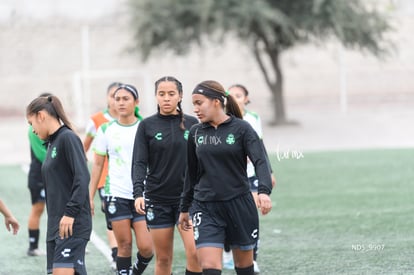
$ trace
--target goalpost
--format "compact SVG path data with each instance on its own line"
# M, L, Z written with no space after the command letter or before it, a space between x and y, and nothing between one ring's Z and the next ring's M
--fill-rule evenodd
M74 122L79 126L84 125L89 117L96 110L92 110L92 89L99 89L95 87L101 87L102 93L97 94L99 101L103 101L105 98L105 90L102 89L114 81L125 82L136 86L140 95L140 111L144 116L150 112L146 110L149 106L155 106L155 101L154 96L143 96L141 99L141 95L152 90L151 79L148 73L137 70L119 70L115 69L107 70L90 70L90 41L89 26L86 25L81 28L81 46L82 65L81 70L74 72L72 81L73 81L73 105L75 115Z

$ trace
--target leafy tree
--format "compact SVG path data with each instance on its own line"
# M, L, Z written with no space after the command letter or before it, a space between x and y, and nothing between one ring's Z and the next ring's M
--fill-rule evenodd
M154 49L171 50L179 55L187 54L190 46L195 43L201 45L204 40L208 38L218 42L223 41L229 34L233 34L248 45L257 63L272 94L272 98L275 108L273 124L287 123L283 94L283 75L280 63L280 57L283 52L298 45L306 43L319 43L336 37L346 48L356 49L380 56L387 52L389 44L385 36L391 27L385 16L374 7L361 0L198 0L129 0L132 16L132 22L135 33L134 39L136 48L142 55L144 60L148 58Z

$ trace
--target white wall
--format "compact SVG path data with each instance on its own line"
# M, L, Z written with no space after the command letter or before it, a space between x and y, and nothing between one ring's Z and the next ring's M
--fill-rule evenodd
M1 0L0 5L0 75L2 100L0 102L0 115L9 112L23 114L25 105L42 91L50 91L60 96L71 113L76 116L78 103L74 101L74 74L85 68L84 47L82 41L82 31L87 27L89 31L89 58L87 63L90 70L97 71L139 71L143 73L134 77L126 76L104 77L90 81L92 97L85 101L89 103L82 111L86 119L89 113L104 107L106 85L115 80L128 82L137 86L141 93L143 114L148 114L156 110L152 103L153 89L144 83L147 78L152 83L162 75L174 75L183 82L185 90L185 108L191 112L189 96L191 89L199 82L206 79L214 79L219 81L225 86L238 82L246 85L251 91L251 108L256 110L266 119L271 115L270 96L258 67L246 48L235 41L230 41L224 46L208 45L203 49L194 48L186 57L176 57L169 53L158 53L146 63L142 63L137 55L126 50L132 45L132 35L125 20L125 8L120 1L112 0L76 1L54 0ZM351 106L368 102L401 101L414 102L414 52L410 49L414 48L414 21L412 17L414 1L384 1L398 6L394 11L396 31L392 36L396 42L398 49L394 55L383 61L351 51L344 51L344 58L346 67L349 102ZM338 43L332 42L318 47L310 45L297 48L284 54L281 60L285 77L285 96L288 107L300 104L316 104L338 106L339 111L339 66Z

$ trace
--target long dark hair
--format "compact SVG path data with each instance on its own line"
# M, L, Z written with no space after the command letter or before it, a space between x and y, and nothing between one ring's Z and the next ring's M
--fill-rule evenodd
M26 115L28 116L36 114L40 111L44 110L50 115L59 121L60 121L65 125L72 130L74 130L73 126L66 114L63 108L61 101L56 96L52 95L46 96L40 96L36 98L27 106L26 111Z
M231 114L238 118L243 119L243 116L241 111L237 103L233 97L229 94L219 82L212 80L208 80L200 83L196 87L201 86L209 89L222 95L221 96L221 97L227 99L225 100L220 100L221 104L223 108L226 112ZM207 97L211 97L207 94L206 95Z
M161 82L171 82L175 83L175 84L180 96L182 97L183 96L183 92L182 83L174 77L170 76L164 76L156 81L155 84L155 95L157 92L158 87ZM185 130L184 120L185 121L184 115L181 104L181 99L178 103L177 107L178 107L177 111L178 111L181 118L180 127L183 130ZM158 112L160 112L160 108L161 107L157 106Z

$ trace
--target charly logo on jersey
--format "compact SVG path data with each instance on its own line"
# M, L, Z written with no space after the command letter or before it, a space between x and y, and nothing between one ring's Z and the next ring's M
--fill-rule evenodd
M187 140L188 140L189 134L189 130L185 130L184 135L184 139Z
M108 211L110 214L114 214L117 210L117 209L114 202L110 202L108 206Z
M154 137L155 139L160 141L161 139L162 141L162 134L163 133L159 132L157 133L156 133Z
M235 136L233 134L229 134L226 139L226 143L230 145L234 144L236 140L235 141Z
M65 258L70 256L71 249L67 248L65 248L61 253L64 258L65 256Z
M148 208L148 210L146 212L146 216L149 221L150 221L154 220L155 216L155 215L152 208Z
M56 158L57 154L57 150L56 147L53 147L51 152L51 156L52 158Z

